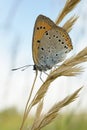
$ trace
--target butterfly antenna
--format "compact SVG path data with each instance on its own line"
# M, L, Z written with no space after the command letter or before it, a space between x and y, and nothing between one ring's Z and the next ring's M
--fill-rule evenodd
M12 69L10 70L15 71L21 69L21 71L23 71L27 69L29 67L34 65L26 65L24 66Z

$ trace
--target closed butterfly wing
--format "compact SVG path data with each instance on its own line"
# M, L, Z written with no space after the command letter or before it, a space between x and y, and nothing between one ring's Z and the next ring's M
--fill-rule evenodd
M36 68L41 71L45 71L52 68L54 65L62 61L63 61L66 56L66 52L67 53L73 48L71 40L68 34L63 28L59 27L52 21L47 17L43 16L44 15L39 15L36 20L34 30L33 37L32 50L33 58L35 65Z
M45 32L49 30L54 26L55 26L54 22L51 21L48 17L41 15L39 15L36 20L34 28L33 36L32 45L32 51L33 59L36 66L38 63L38 49L40 45L40 42Z
M41 40L41 42L39 47L38 56L38 60L40 61L37 61L41 64L38 64L39 68L42 68L40 69L45 71L52 68L54 65L64 60L66 56L67 53L73 49L71 40L67 32L62 28L55 25L55 27L52 27L52 29L48 31L45 32Z

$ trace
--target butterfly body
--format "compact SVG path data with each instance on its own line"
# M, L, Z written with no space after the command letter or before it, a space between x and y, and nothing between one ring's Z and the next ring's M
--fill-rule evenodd
M65 59L67 53L72 50L73 47L72 46L71 40L68 34L63 28L59 27L52 21L48 18L42 15L39 15L37 18L34 29L33 39L32 50L33 54L33 58L36 68L37 69L41 71L46 71L52 68L53 66L62 61Z

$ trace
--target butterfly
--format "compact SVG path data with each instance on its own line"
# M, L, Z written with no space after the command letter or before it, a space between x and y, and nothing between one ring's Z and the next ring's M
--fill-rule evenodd
M45 71L50 70L48 69L52 69L53 66L63 61L65 58L67 54L68 53L73 49L72 42L69 35L68 34L63 28L58 26L49 18L43 15L39 15L36 20L34 27L32 43L32 53L34 64L34 70Z
M34 63L33 68L34 66L34 70L37 70L45 72L46 71L52 69L52 67L59 63L63 61L67 55L67 53L68 53L73 49L72 42L69 35L68 34L63 28L58 26L49 18L43 15L39 15L36 19L36 21L34 27L32 42L32 54ZM27 65L14 69L11 70L16 70L20 69L24 70L30 66L33 66L31 65Z

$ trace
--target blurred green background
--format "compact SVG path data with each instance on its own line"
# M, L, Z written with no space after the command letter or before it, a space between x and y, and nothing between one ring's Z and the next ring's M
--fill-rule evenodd
M75 112L71 112L69 113L65 113L59 114L58 118L53 121L52 123L47 126L42 129L44 130L86 130L87 128L87 113L82 112L84 113L75 114ZM10 108L10 109L5 110L1 112L0 113L0 130L19 130L21 124L22 118L23 115L17 112L18 111L14 108ZM33 121L33 117L29 117L31 118L28 118L26 124L28 124L29 128L30 127Z

